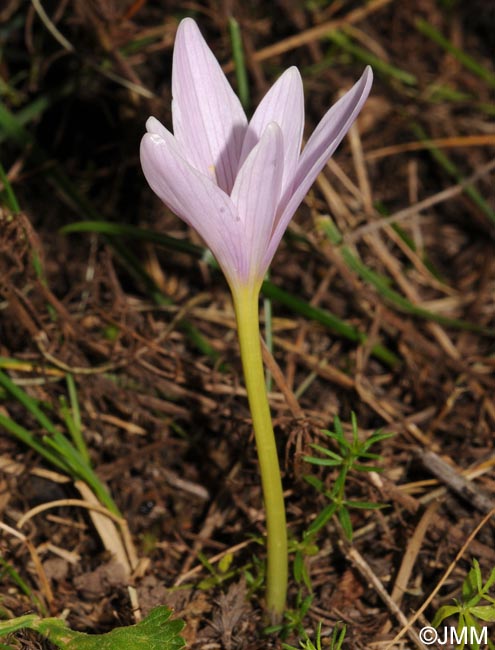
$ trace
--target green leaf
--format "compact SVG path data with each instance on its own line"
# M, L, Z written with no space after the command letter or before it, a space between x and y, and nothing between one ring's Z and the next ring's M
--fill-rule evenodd
M465 604L476 604L481 599L482 579L479 563L473 558L473 566L469 571L462 585L462 599Z
M470 613L475 617L481 620L488 622L495 622L495 605L488 605L486 606L479 606L470 608Z
M22 629L31 628L34 623L39 619L37 615L33 614L26 615L0 622L0 638L4 638L4 637L17 631Z
M308 475L303 477L306 482L320 492L324 492L324 484L321 480L314 476Z
M347 472L345 468L343 468L335 480L334 485L331 491L334 496L338 494L342 496L344 492L346 477L347 479Z
M64 621L56 618L41 619L33 614L0 623L0 638L21 629L30 629L36 631L64 650L137 650L141 648L148 650L182 650L185 645L180 633L184 627L184 622L180 620L169 620L172 612L168 608L161 606L151 611L149 615L140 622L130 626L117 628L105 634L96 634L92 635L70 630Z
M441 607L436 613L432 621L432 626L436 628L443 620L449 617L459 613L461 607L452 605L447 605Z
M472 636L472 631L476 631L477 633L481 633L481 628L477 621L473 618L469 612L465 612L465 622L462 626L459 626L459 629L466 629L467 635L467 639L472 639L468 646L473 650L480 650L480 644L476 642ZM460 650L464 647L464 643L460 649Z
M342 458L341 456L332 451L327 448L317 444L311 444L312 449L319 451L323 454L329 456L329 457L334 459L340 463L341 463L343 459Z
M342 423L338 415L335 415L334 420L335 435L337 435L340 439L345 440L344 432L343 428Z
M323 509L312 523L307 530L308 535L316 532L320 530L331 518L336 511L338 507L336 503L331 503Z
M362 444L362 449L367 450L371 446L376 443L380 441L388 439L394 437L395 433L382 433L378 431L377 432L368 437Z
M495 583L495 567L494 567L491 572L489 577L486 582L483 588L483 592L486 593Z
M337 460L327 459L315 458L317 457L303 456L303 460L311 464L321 466L330 466L332 467L339 466L343 463L341 459Z
M355 501L346 501L346 505L353 508L360 509L367 509L374 510L386 508L386 504L382 504L373 502Z
M293 565L293 573L295 581L301 584L303 577L304 561L302 553L299 549L295 554Z
M353 464L352 469L356 471L363 472L375 472L379 473L384 471L384 468L377 467L373 466L369 466L358 464Z
M348 510L343 506L338 512L338 517L344 531L345 535L349 541L352 541L353 531L352 525L350 517Z

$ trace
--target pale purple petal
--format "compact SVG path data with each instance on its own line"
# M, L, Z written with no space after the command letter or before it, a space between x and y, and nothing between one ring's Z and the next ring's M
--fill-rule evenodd
M159 120L152 116L146 121L146 131L152 134L156 134L166 139L170 133L166 128Z
M195 22L188 18L181 21L177 31L173 57L172 82L172 106L174 134L180 144L188 162L198 170L216 180L219 187L229 194L234 183L247 124L247 119L239 100L230 86L220 66L202 36Z
M370 91L373 79L372 68L367 66L361 78L352 88L329 109L318 125L308 141L300 157L296 178L299 183L312 176L311 184L333 153L357 117Z
M277 123L273 122L266 126L259 142L250 153L239 172L231 195L231 199L236 207L243 226L243 245L246 261L250 266L246 270L247 276L261 280L266 270L261 268L262 262L266 248L269 243L281 190L281 186L284 169L284 148L282 131Z
M163 127L161 133L146 133L142 139L140 152L142 169L151 188L168 207L198 232L214 255L228 279L239 276L244 258L241 223L237 215L235 206L229 197L206 176L194 169L180 154L180 150L172 134Z
M282 192L291 191L292 187L292 180L295 174L300 153L304 124L304 99L302 82L298 68L292 67L284 72L263 98L249 123L242 149L241 158L241 164L259 140L267 125L271 122L276 122L282 129L284 150L284 171L282 185Z
M318 175L334 152L357 117L370 92L373 76L371 68L368 66L360 79L324 116L310 138L300 157L294 181L294 192L285 206L282 202L279 207L280 213L270 243L266 253L265 262L269 264L292 217Z

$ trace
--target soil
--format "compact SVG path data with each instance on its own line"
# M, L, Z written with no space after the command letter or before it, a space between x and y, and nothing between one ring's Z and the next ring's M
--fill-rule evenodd
M494 375L495 287L493 160L493 12L484 1L343 1L209 2L82 0L43 2L45 18L29 2L9 0L0 7L1 80L0 159L20 209L16 211L4 188L0 198L0 370L40 405L61 433L71 439L63 409L71 404L67 376L72 378L91 464L123 516L115 523L92 509L96 498L86 485L40 456L0 424L0 610L4 619L30 612L65 617L72 628L97 634L134 622L160 604L187 622L183 635L189 649L281 650L283 641L297 646L305 628L312 639L321 621L323 649L340 621L348 627L343 649L424 648L417 635L443 605L454 604L475 558L486 581L495 564L495 379ZM142 176L138 152L146 118L153 114L170 127L172 47L179 19L193 15L235 88L228 18L234 15L242 32L252 109L283 70L296 64L305 82L306 138L342 90L350 88L372 56L376 75L372 93L358 121L300 207L272 263L269 282L286 293L261 304L262 330L271 322L273 344L265 359L272 376L270 399L285 486L292 563L302 561L308 580L292 575L283 632L267 633L263 610L264 514L250 415L245 394L231 298L224 278L195 253L152 239L152 232L201 246L200 238L156 199ZM350 471L346 484L345 499L384 505L382 509L349 509L354 538L349 542L337 517L331 518L308 547L302 544L304 532L328 504L337 469L310 465L303 456L318 455L311 443L338 449L324 434L338 416L351 437L351 412L356 414L361 441L378 429L394 435L373 447L379 472ZM49 434L12 393L0 388L0 412L41 440ZM148 232L147 240L132 233L62 232L62 228L82 220L138 227ZM334 315L365 336L353 341L309 312L301 313L290 298ZM51 647L27 631L8 641L15 648ZM426 34L423 23L438 31L458 49L450 51ZM325 230L331 217L344 241L333 245ZM348 48L325 35L337 26L347 38ZM368 276L351 265L346 250L367 267ZM323 482L320 492L304 478L310 474ZM467 65L456 52L467 54L476 66Z

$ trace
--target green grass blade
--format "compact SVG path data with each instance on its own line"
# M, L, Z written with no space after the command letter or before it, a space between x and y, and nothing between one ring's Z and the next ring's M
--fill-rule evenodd
M237 82L237 86L239 98L244 109L248 113L250 105L249 87L241 33L239 24L235 18L230 16L228 20L232 51Z
M335 333L353 342L360 343L365 343L368 337L365 334L326 310L311 305L305 301L281 289L270 282L265 281L262 286L262 293L266 295L289 308L294 312L299 314L311 320L318 322L328 328ZM400 359L396 355L381 344L376 344L371 349L371 354L387 365L393 367L399 363Z
M64 234L83 233L96 233L104 235L115 236L154 243L169 249L189 254L199 258L203 257L205 249L188 241L182 240L165 235L146 229L125 224L121 224L99 220L93 221L85 221L75 222L61 228L60 232Z
M375 71L380 72L387 77L395 79L409 86L414 86L418 83L416 77L412 74L388 63L379 58L367 50L356 45L353 42L346 34L341 31L334 31L328 34L328 38L339 47L364 63L371 65Z
M13 214L18 214L20 211L20 207L14 192L2 165L0 161L0 179L3 185L7 201L8 206Z
M55 435L57 431L54 425L41 410L35 400L28 395L9 378L7 374L0 370L0 384L35 417L41 426L48 432Z
M11 419L0 412L0 425L15 437L29 447L35 451L46 460L65 473L69 471L68 465L56 455L46 448L44 444L40 443L37 438L26 429Z
M415 23L417 29L421 33L437 44L452 55L467 69L485 81L493 88L495 88L495 75L481 65L473 58L452 44L452 42L445 37L428 22L422 18L418 18Z
M26 429L9 418L0 413L0 425L25 444L34 450L43 458L72 477L81 479L88 484L102 504L115 514L121 516L117 506L84 457L65 437L42 412L35 400L28 395L9 378L4 372L0 370L0 384L20 403L30 412L49 435L44 435L40 441Z
M347 246L340 245L339 249L346 265L367 283L374 287L380 295L393 304L397 309L415 316L457 329L472 331L491 336L495 335L495 331L460 319L451 318L436 314L426 309L416 306L398 292L391 288L389 279L377 273L364 264ZM320 227L332 244L336 245L343 240L342 236L335 225L330 219L320 220Z
M66 377L70 403L70 410L65 400L62 406L62 411L66 424L75 446L81 455L85 462L89 465L90 461L90 456L82 432L82 427L81 418L75 382L73 376L69 374Z
M87 484L96 496L100 503L106 507L112 513L120 517L122 516L117 506L106 488L96 475L90 465L86 463L84 459L80 454L63 435L59 433L56 437L44 436L43 442L63 458L69 469L69 474L74 478L78 478Z
M443 151L430 142L428 137L423 129L417 124L413 123L411 127L417 138L429 144L428 149L433 157L448 174L460 184L464 183L465 179L457 167ZM495 212L474 186L466 183L463 191L485 215L495 225Z
M4 573L8 574L10 578L26 596L28 596L37 608L43 615L47 615L48 611L39 598L35 595L30 587L19 574L4 558L0 556L0 566L4 568L0 573L0 581L2 581Z
M417 306L412 303L396 291L390 287L388 279L374 272L357 258L348 247L341 247L342 256L348 267L355 272L368 284L372 285L382 297L386 299L395 306L399 310L420 318L438 323L442 325L462 330L471 331L491 336L495 335L495 331L485 327L459 319L451 318L438 314Z

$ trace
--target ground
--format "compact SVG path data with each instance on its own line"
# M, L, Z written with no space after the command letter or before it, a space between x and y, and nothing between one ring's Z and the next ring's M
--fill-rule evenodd
M495 319L493 67L489 40L495 28L493 9L485 1L419 0L229 2L87 1L34 2L7 0L0 10L0 160L3 170L0 216L0 612L5 620L29 612L66 618L71 628L97 634L133 623L157 605L166 605L187 623L183 635L190 649L252 650L296 645L322 622L322 647L330 647L331 631L346 623L345 649L425 648L417 635L444 605L453 605L476 559L485 581L495 565L495 420L493 358ZM290 608L282 629L268 634L263 612L264 512L230 295L225 280L205 258L201 240L153 196L140 170L138 151L147 116L155 115L170 127L170 81L172 48L178 21L192 15L237 90L228 17L235 16L240 27L249 86L249 113L283 70L296 64L305 82L306 138L341 92L349 88L369 62L376 72L372 93L356 125L322 173L296 215L274 259L261 304L262 331L269 344L264 360L271 375L270 401L281 461L291 544ZM394 434L370 448L379 457L363 462L378 471L350 470L345 481L345 500L369 503L367 507L342 509L311 536L304 534L328 505L339 468L308 463L305 456L322 457L312 443L338 453L336 441L324 434L339 416L348 441L354 412L361 442L377 431ZM9 638L10 648L52 647L31 632Z

